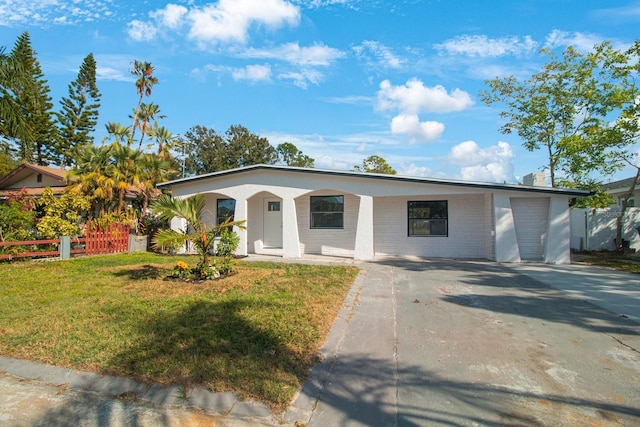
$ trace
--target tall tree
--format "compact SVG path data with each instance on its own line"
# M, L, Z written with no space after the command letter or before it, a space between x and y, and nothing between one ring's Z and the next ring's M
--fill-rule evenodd
M185 174L196 175L228 169L229 162L228 158L226 141L212 129L197 124L185 133L184 146L183 148L186 155L183 161L184 170Z
M139 118L143 97L145 96L149 97L151 95L154 85L158 84L158 79L153 74L155 69L150 62L146 62L135 60L133 63L133 68L129 71L136 79L135 84L137 92L139 96L138 102L133 115L133 123L131 128L132 138L135 136L135 132L139 125Z
M375 173L396 175L396 171L389 165L385 159L380 156L376 155L372 155L367 158L363 160L362 165L355 165L353 170L360 171L370 173Z
M489 89L480 92L480 97L488 106L499 102L507 107L499 115L506 120L499 130L506 135L515 131L522 138L524 147L530 151L541 149L546 151L552 186L565 185L567 178L579 186L589 182L589 173L596 171L606 174L611 172L611 164L607 162L604 148L616 138L616 132L608 126L607 116L616 108L619 87L611 83L610 76L602 67L603 63L617 54L605 43L586 55L569 46L559 59L552 51L544 49L540 52L550 58L541 71L522 82L512 76L485 81ZM565 177L564 183L558 175L559 171Z
M52 109L53 105L49 96L50 90L39 63L36 57L36 52L32 49L30 36L28 32L24 32L18 37L13 50L10 54L19 65L27 77L27 81L14 87L14 92L16 96L16 101L20 107L20 113L25 121L29 123L31 132L19 141L19 156L20 160L47 166L51 161L55 160L54 151L57 130L54 123Z
M243 126L239 125L232 125L225 134L230 158L229 168L248 166L258 164L275 164L278 160L278 156L275 148L269 144L268 139L253 133Z
M140 160L142 155L141 151L131 149L130 147L114 144L112 148L112 162L109 169L109 174L113 179L117 190L118 198L117 212L123 215L125 208L125 197L126 193L130 188L139 186L140 182Z
M232 125L223 136L218 135L215 130L200 126L196 126L186 133L185 149L188 153L185 160L185 169L188 174L201 174L258 164L275 164L278 160L278 155L275 148L269 144L267 139L251 132L246 128L240 125Z
M304 154L293 144L289 142L285 142L280 144L276 148L279 158L279 160L288 166L303 167L314 168L314 159Z
M70 173L73 186L78 189L84 194L92 196L92 212L94 217L97 217L104 213L110 212L114 193L115 183L110 174L112 150L114 145L105 145L99 146L87 145L79 148L77 160Z
M70 83L68 90L68 97L61 98L61 110L57 115L59 126L59 132L56 147L56 153L59 164L62 168L73 165L75 153L81 146L93 144L94 139L91 134L95 129L98 119L98 110L100 106L100 93L96 84L96 61L91 53L84 58L80 68L76 80Z
M21 64L11 55L7 55L4 48L0 48L0 135L11 141L29 140L33 140L32 129L20 110L20 106L17 100L17 91L29 84L29 77L25 72ZM10 146L6 142L3 148L11 158L13 154Z

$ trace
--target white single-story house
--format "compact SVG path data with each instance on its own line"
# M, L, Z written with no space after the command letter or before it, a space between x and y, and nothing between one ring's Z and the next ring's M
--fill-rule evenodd
M386 256L406 256L493 260L501 262L542 261L549 263L570 263L570 226L569 199L589 195L586 191L541 187L451 180L268 165L255 165L161 183L158 187L171 190L174 197L188 197L198 194L204 194L210 223L220 222L230 215L236 220L246 220L246 230L236 230L241 238L237 255L258 254L279 255L286 258L299 258L306 254L314 254L349 257L365 261ZM187 225L173 219L172 228L182 229Z

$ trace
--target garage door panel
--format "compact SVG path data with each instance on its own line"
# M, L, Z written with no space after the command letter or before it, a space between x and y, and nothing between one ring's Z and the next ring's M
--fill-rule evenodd
M520 256L522 260L542 260L546 241L550 199L548 198L511 198L511 205Z

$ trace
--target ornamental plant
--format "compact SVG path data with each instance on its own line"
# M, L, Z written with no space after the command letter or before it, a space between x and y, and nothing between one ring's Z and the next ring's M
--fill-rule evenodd
M158 218L169 221L175 217L185 219L189 225L181 230L164 229L159 231L152 240L154 248L158 249L164 246L169 247L179 247L188 242L192 242L201 258L200 264L204 266L210 266L209 255L213 249L216 235L219 235L222 230L234 227L245 229L244 221L232 221L228 220L218 225L205 223L202 219L205 207L205 201L203 195L199 194L188 198L173 198L167 195L162 195L151 205L151 210Z

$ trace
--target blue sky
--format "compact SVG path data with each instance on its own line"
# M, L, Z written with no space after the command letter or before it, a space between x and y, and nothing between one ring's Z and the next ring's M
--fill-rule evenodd
M127 123L138 98L129 71L133 60L151 61L159 81L150 98L167 117L160 122L175 134L183 134L195 125L207 126L222 134L230 125L239 124L277 144L288 141L316 160L316 168L350 169L372 154L383 156L399 174L496 182L517 182L527 173L539 171L546 163L544 152L526 152L518 136L498 133L500 106L486 107L477 97L486 79L511 75L524 78L539 70L545 58L537 54L541 47L563 50L568 44L586 51L604 39L623 49L635 40L640 19L640 1L574 0L424 0L220 0L216 1L22 0L0 0L0 43L10 50L19 34L28 29L57 109L84 57L93 52L98 66L98 85L103 97L96 141L104 136L104 124L109 121ZM627 170L615 175L615 180L632 174Z

